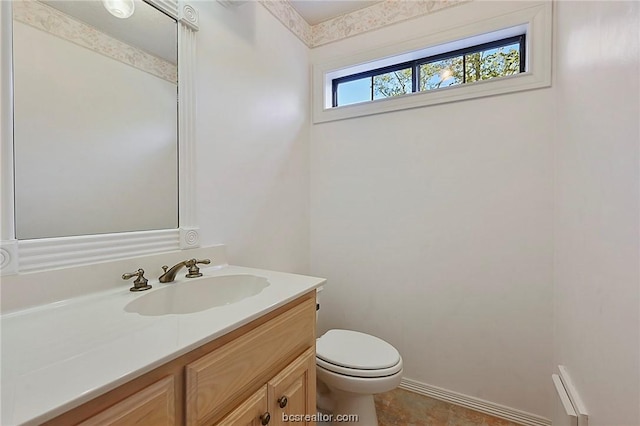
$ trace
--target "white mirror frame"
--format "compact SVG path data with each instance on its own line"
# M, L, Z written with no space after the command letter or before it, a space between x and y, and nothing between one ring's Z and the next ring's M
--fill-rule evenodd
M193 6L180 0L145 0L175 19L178 24L178 83L179 203L179 228L173 229L25 240L17 240L15 234L14 183L13 156L13 75L12 52L12 1L0 1L0 96L1 149L0 165L1 186L0 233L0 271L2 275L64 267L183 249L199 247L199 228L196 224L195 187L195 96L196 35L198 28L198 12Z

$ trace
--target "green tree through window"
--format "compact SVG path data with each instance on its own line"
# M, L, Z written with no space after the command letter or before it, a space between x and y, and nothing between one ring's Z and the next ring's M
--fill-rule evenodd
M429 58L425 58L378 70L374 70L334 80L334 106L338 106L338 99L356 99L345 104L393 97L419 91L426 91L517 74L524 71L524 59L521 55L524 50L524 35L464 49L458 55L458 51ZM359 85L360 94L357 99L348 93L350 87L349 82L361 81ZM362 90L368 90L361 85L369 80L370 95L363 94L369 98L362 98ZM417 75L414 82L414 73Z
M408 68L401 70L379 75L373 76L373 99L378 99L391 97L413 92L412 91L412 68Z
M465 74L466 82L471 82L484 80L516 74L520 71L520 57L519 46L516 44L511 45L490 50L469 54L465 56L466 67Z

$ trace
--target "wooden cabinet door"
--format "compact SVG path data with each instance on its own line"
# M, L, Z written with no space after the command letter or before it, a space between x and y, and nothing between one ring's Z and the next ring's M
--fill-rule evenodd
M268 412L267 390L267 386L265 385L225 417L217 426L261 426L266 415L271 416Z
M315 299L309 298L282 314L215 350L186 365L186 426L199 426L206 425L219 421L238 401L242 401L246 393L265 384L269 377L273 376L281 365L315 343Z
M296 424L315 425L315 421L311 421L311 418L305 419L305 415L316 415L316 377L315 348L311 347L307 350L268 383L269 402L271 410L271 421L268 425L273 426Z
M174 376L169 376L126 398L107 409L79 424L83 426L127 426L131 425L148 426L176 426L174 387Z

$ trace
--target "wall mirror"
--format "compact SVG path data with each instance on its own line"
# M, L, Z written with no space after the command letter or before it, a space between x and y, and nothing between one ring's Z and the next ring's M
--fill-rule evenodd
M134 7L133 14L125 19L114 16L98 1L21 1L13 4L14 126L15 225L17 239L44 238L178 228L177 54L177 26L175 20L152 6L141 1L130 2Z
M95 0L75 1L53 0L21 0L2 3L2 245L0 259L3 274L79 264L198 246L198 230L193 212L193 109L193 68L198 17L194 7L174 0Z

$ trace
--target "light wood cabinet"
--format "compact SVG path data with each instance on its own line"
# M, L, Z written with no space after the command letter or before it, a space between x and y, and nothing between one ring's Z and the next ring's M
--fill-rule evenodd
M310 348L293 362L269 381L266 385L262 386L258 391L245 401L215 426L258 425L280 426L293 423L303 425L316 425L310 419L306 420L305 416L316 413L315 398L315 353L314 348Z
M316 414L316 379L315 348L310 348L272 379L268 382L268 399L272 416L272 421L270 425L300 424L309 425L316 425L311 421L304 421L304 414ZM285 415L289 420L294 416L302 416L300 421L284 421Z
M124 426L129 425L152 426L172 426L176 425L174 398L174 377L170 376L132 395L111 407L81 423L80 426Z
M247 388L257 389L297 356L309 347L309 337L314 335L310 330L315 329L315 311L310 315L309 304L300 304L272 320L239 337L233 341L189 364L186 368L186 406L186 425L191 426L205 425L220 419L229 405L233 406L246 392Z
M290 303L119 387L45 423L50 426L91 425L185 425L189 426L212 425L262 425L262 415L270 414L270 425L283 425L283 415L315 415L315 290Z
M218 426L261 426L266 420L270 420L270 416L267 395L267 386L265 385L250 397L242 403L218 424Z

